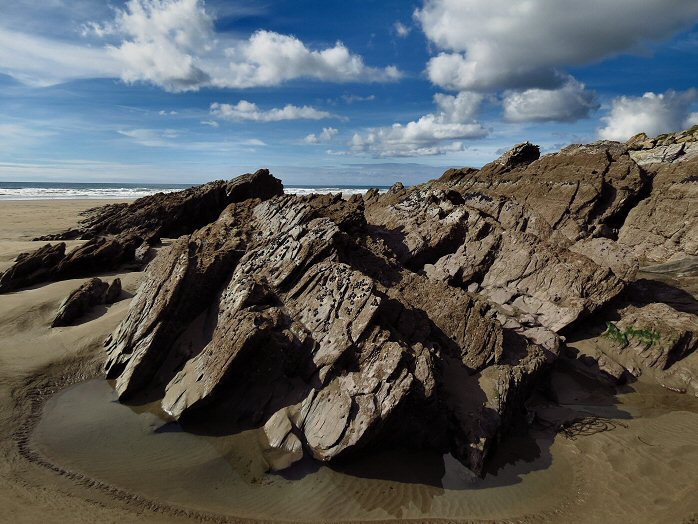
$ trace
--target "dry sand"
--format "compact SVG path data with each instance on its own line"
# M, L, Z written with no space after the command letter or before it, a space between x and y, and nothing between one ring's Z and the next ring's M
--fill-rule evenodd
M78 279L50 284L0 296L0 522L29 523L238 521L222 515L288 519L376 521L380 520L548 522L698 522L698 400L638 382L622 393L598 388L573 375L558 371L551 380L561 406L550 406L552 419L563 410L583 411L602 417L572 436L539 433L510 440L492 461L497 473L482 480L469 478L457 465L448 463L432 475L417 455L397 460L391 475L366 463L339 471L324 468L312 470L297 481L264 474L245 450L249 443L154 431L163 422L148 410L133 410L111 402L110 390L97 380L103 359L102 340L126 314L129 298L97 311L77 326L53 329L48 326L60 301L83 281ZM20 252L37 247L30 238L74 226L81 211L99 204L92 201L40 201L32 202L0 202L0 271ZM136 291L140 273L120 274L127 294Z

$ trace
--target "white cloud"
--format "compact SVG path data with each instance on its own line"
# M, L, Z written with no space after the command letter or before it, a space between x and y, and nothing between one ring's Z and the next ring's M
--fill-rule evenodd
M105 50L86 47L42 37L0 28L0 73L6 74L26 84L36 86L47 86L81 78L95 78L118 77L120 69L118 62L109 56Z
M651 136L682 129L691 119L692 114L689 114L690 105L698 99L698 90L693 89L682 92L678 92L671 90L661 94L649 92L640 97L633 97L623 96L613 100L610 114L602 119L607 125L599 131L599 136L604 139L623 141L640 132L644 132Z
M226 49L226 54L230 61L226 68L216 70L212 83L220 87L243 88L257 86L274 86L289 80L300 78L309 78L323 81L338 82L367 81L393 81L401 78L401 73L393 65L382 69L367 66L359 55L352 54L345 45L338 41L335 46L318 51L311 50L298 38L269 31L256 31L248 41L238 46Z
M325 143L329 142L338 134L338 130L336 128L328 127L323 129L319 135L313 134L309 134L304 138L304 142L310 144L314 144Z
M84 46L0 28L0 71L27 83L49 85L76 78L119 77L127 83L148 82L173 92L194 91L206 86L229 88L246 88L258 86L275 86L294 79L305 78L328 82L393 81L401 77L399 70L393 66L379 68L366 65L362 57L353 53L341 42L323 49L312 49L296 37L262 30L256 32L246 39L233 39L229 36L215 31L214 17L207 11L203 0L128 0L123 7L114 9L114 19L104 22L86 22L81 25ZM106 41L105 47L90 47L90 45Z
M698 112L692 112L687 118L684 127L689 128L698 125Z
M267 110L262 110L254 103L243 100L234 105L217 103L210 104L210 111L214 117L230 120L265 122L270 122L305 119L310 120L319 120L333 117L329 112L322 111L310 106L297 106L289 104L281 108L275 108Z
M489 133L475 118L484 97L480 94L469 92L463 92L456 96L437 94L434 99L440 111L425 115L404 125L396 122L393 126L370 129L364 134L356 133L349 144L351 153L360 154L368 154L378 157L399 157L435 155L464 150L464 144L459 140L469 138L482 138Z
M220 125L217 121L213 120L204 120L200 122L201 124L215 128L218 128Z
M167 115L173 116L178 114L178 112L173 110L169 111L161 110L158 113L158 115L163 116L169 116Z
M251 146L266 146L267 144L263 141L259 139L256 139L252 138L254 139L247 139L241 142L242 145Z
M588 0L581 2L570 0L530 0L514 2L508 0L425 0L424 7L415 11L415 18L420 24L428 39L444 52L428 61L427 71L432 82L447 89L466 90L553 88L563 84L567 78L559 73L561 67L585 64L624 52L636 52L649 40L659 40L693 24L698 16L698 2L692 0Z
M412 28L398 21L393 25L396 35L402 38L406 38L410 33L412 29Z
M171 140L178 137L179 133L175 130L165 129L167 130L143 129L132 129L130 130L117 130L117 133L131 139L138 144L148 147L168 147L172 145Z
M599 108L594 92L585 90L585 86L570 77L565 85L557 89L542 89L534 88L522 91L507 93L503 101L505 119L511 122L555 121L564 122L572 122L589 117L589 113Z
M352 104L356 102L363 102L372 101L376 99L375 95L362 96L358 95L346 95L346 94L341 97L344 102L348 104Z
M144 81L163 86L167 90L176 92L196 89L210 80L210 76L205 71L198 55L208 50L213 38L213 19L207 14L200 0L129 0L124 9L119 9L113 22L96 27L103 34L115 34L125 38L120 44L108 46L110 54L122 64L121 78L127 82Z

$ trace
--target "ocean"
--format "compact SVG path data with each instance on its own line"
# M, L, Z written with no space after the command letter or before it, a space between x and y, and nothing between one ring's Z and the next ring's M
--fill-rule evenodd
M137 184L115 183L83 183L61 182L0 182L0 200L34 200L57 199L133 199L161 192L172 192L192 187L192 184ZM382 191L387 190L388 186L353 186L339 185L335 186L291 185L285 186L285 192L293 194L330 193L341 193L346 196L353 194L366 192L370 187L375 187Z

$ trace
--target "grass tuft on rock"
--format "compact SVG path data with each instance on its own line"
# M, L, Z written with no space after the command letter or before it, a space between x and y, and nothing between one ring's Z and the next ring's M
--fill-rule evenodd
M645 329L638 329L631 327L624 330L619 329L613 322L606 322L607 328L603 335L620 345L624 347L628 345L631 339L636 339L650 346L661 340L661 335L653 330Z

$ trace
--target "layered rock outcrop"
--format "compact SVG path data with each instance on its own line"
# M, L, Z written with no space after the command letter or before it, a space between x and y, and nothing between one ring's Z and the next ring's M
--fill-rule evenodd
M127 317L107 343L107 371L122 399L161 398L163 409L181 421L224 420L230 431L253 427L262 427L269 445L297 459L303 451L320 460L328 460L388 441L447 450L475 471L481 471L490 446L519 415L532 387L558 353L561 343L558 334L613 301L634 278L639 265L631 250L614 239L630 207L640 201L650 182L622 144L603 143L569 148L539 160L536 147L526 143L483 170L450 171L437 181L408 189L398 184L384 195L375 191L343 201L339 196L287 196L231 204L215 222L179 239L152 263Z
M121 398L161 396L164 410L183 421L215 416L234 428L265 426L270 441L287 447L291 433L318 460L328 460L385 439L448 449L475 470L480 472L487 450L526 396L525 391L558 350L556 335L542 326L526 327L512 318L503 326L501 312L478 296L405 267L404 261L365 219L364 202L359 196L343 202L338 196L295 197L286 195L265 202L253 201L230 205L216 222L176 242L152 263L127 317L107 344L107 372Z
M152 246L158 245L161 237L175 237L190 233L216 220L220 214L230 203L243 201L252 198L266 199L283 193L283 184L266 170L260 170L253 174L246 174L228 182L216 181L175 193L160 193L139 199L130 204L112 204L88 211L85 220L75 229L37 239L53 241L79 238L88 241L65 254L66 243L48 244L35 252L20 255L13 266L0 275L0 293L44 282L89 276L96 273L116 269L126 265L141 267L153 258Z
M91 215L74 234L90 240L69 255L48 246L36 259L56 257L55 268L43 275L28 256L8 280L18 285L29 280L81 274L111 260L143 263L153 255L149 245L160 236L182 235L151 260L125 319L106 342L106 370L121 400L159 400L166 413L186 424L212 424L222 433L258 427L264 435L271 468L284 468L305 454L326 462L371 446L392 445L429 446L452 454L478 474L494 442L525 414L524 403L565 344L563 336L588 319L595 323L613 310L621 333L662 333L666 342L649 348L627 344L622 353L638 353L637 367L671 373L696 354L694 315L676 316L658 304L628 302L628 289L638 273L639 259L664 261L694 254L695 215L686 207L697 203L690 159L662 157L661 163L639 165L634 158L638 145L600 142L541 157L537 147L525 142L482 169L449 170L438 180L410 188L397 184L384 194L374 190L343 200L340 195L284 196L280 184L267 171L191 190L185 195L160 195L130 208L108 207ZM635 369L601 348L587 359L617 381ZM664 322L646 328L651 317Z

